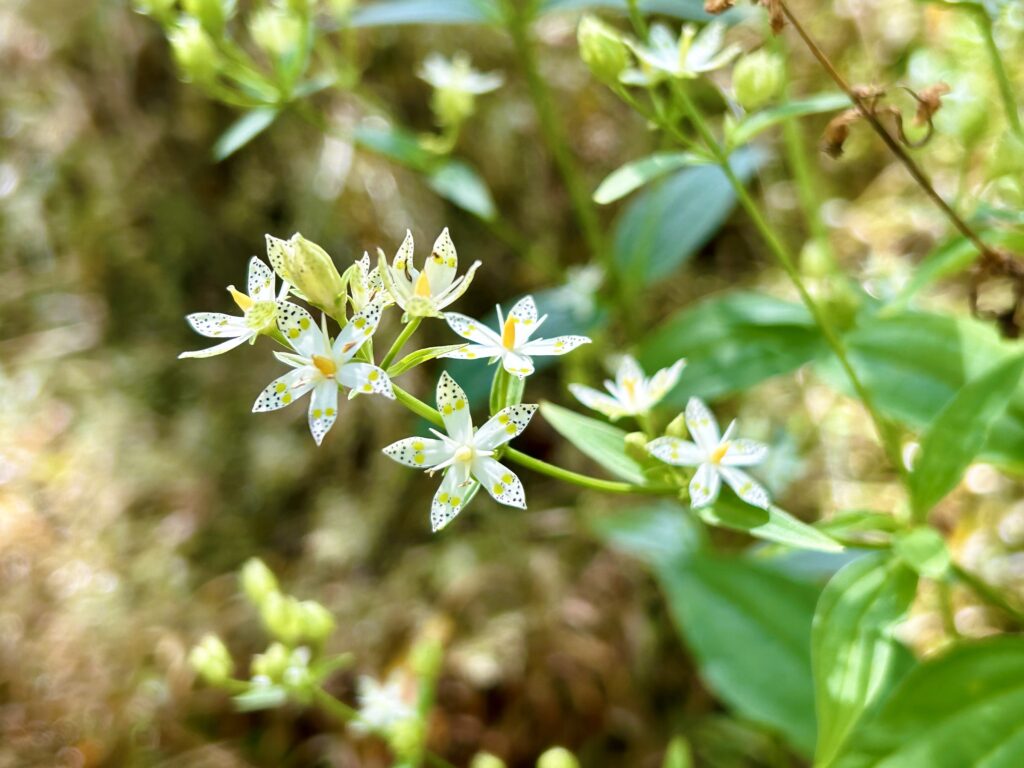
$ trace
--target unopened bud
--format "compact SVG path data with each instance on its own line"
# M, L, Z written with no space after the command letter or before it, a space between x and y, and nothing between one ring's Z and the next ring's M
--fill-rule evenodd
M234 0L183 0L183 6L186 13L197 20L204 31L217 38L223 33L225 24Z
M501 759L489 753L478 753L473 758L470 764L470 768L506 768L505 762Z
M304 639L316 643L324 641L333 631L335 627L335 621L330 612L322 605L314 601L302 601L299 605L301 612L301 633Z
M665 433L668 437L683 438L687 437L689 433L685 419L685 413L679 413L676 417L671 420L666 428Z
M301 41L303 33L302 22L296 15L271 7L266 7L255 12L249 19L249 31L253 40L260 48L273 57L281 57L295 50Z
M302 616L302 610L297 600L291 597L274 592L266 596L260 606L260 614L264 625L268 632L276 638L290 645L298 641L302 636L303 629Z
M733 71L733 92L738 103L747 111L752 111L770 102L778 95L784 82L785 74L784 62L778 55L762 49L742 57L736 64Z
M646 446L649 439L643 432L633 432L627 434L624 439L626 454L637 461L645 461L650 457Z
M251 670L254 677L261 677L273 682L280 682L292 661L290 652L281 642L275 642L270 645L264 653L254 655L251 664Z
M544 752L538 759L536 764L536 768L579 768L579 763L576 757L566 749L562 747L554 747Z
M169 33L169 40L174 57L183 76L187 80L202 83L210 82L216 77L220 64L220 55L212 39L194 19L186 19Z
M626 45L618 33L595 17L589 15L582 17L577 30L577 38L581 58L587 67L598 80L607 84L617 83L620 75L630 64L630 55Z
M279 591L278 582L272 571L268 568L264 562L258 558L251 558L242 565L239 578L242 588L248 599L256 606L261 605L268 595Z
M286 242L268 235L268 256L274 268L282 278L296 288L311 304L323 308L334 308L339 297L344 292L345 284L332 260L323 248L297 233Z
M223 642L216 636L211 634L206 636L190 651L188 659L191 666L206 682L212 685L217 685L230 678L234 664L229 652Z
M438 124L443 127L460 125L475 113L476 96L471 92L457 88L436 88L433 93L431 100L431 107L434 113Z

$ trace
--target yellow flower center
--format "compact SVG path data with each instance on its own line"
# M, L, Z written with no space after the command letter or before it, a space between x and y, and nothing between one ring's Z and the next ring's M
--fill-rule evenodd
M314 365L324 376L329 378L334 376L337 371L337 366L332 358L322 355L314 354L312 357L312 361Z
M506 349L511 350L515 347L516 334L515 330L516 324L516 318L510 316L505 322L502 332L502 344Z
M424 271L419 274L414 287L414 292L415 296L426 298L431 298L431 289L429 281L425 271Z
M710 462L714 464L719 464L728 451L729 446L729 442L722 442L710 456Z
M623 380L623 386L626 392L628 397L631 399L635 397L636 383L637 383L635 379L630 377Z
M227 289L238 307L244 312L250 309L254 303L253 299L247 295L235 289L234 285L229 285Z
M468 446L462 446L456 450L453 457L456 462L464 463L472 460L473 458L474 452L472 448Z

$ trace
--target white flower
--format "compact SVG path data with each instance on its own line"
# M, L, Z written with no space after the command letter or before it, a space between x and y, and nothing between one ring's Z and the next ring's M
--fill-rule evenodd
M437 239L421 272L413 266L414 244L412 234L409 230L390 266L383 252L379 256L379 272L388 291L400 307L411 317L442 317L441 310L456 301L468 288L480 263L476 260L462 277L456 278L458 264L457 253L446 227Z
M761 462L767 453L767 446L757 441L731 438L737 423L732 421L724 436L720 436L719 428L714 416L705 404L697 398L690 398L685 411L686 425L695 442L691 442L673 437L660 437L649 443L647 447L652 456L675 466L698 467L689 487L691 506L697 508L709 505L717 499L723 479L742 500L754 506L767 509L770 503L766 489L737 467L751 466Z
M475 431L473 426L468 401L464 392L448 373L444 371L437 385L436 400L447 434L431 429L438 439L411 437L396 442L383 449L385 454L397 462L412 467L425 469L430 474L445 469L444 477L433 499L431 510L431 523L433 532L442 529L457 515L476 491L479 483L499 504L526 509L524 489L518 477L495 459L493 455L499 447L516 437L525 429L536 409L537 405L515 405L506 407Z
M482 73L472 68L469 57L464 53L457 53L449 60L436 52L429 55L421 65L418 76L436 89L453 91L477 95L490 92L501 86L505 80L500 73Z
M359 312L372 303L377 303L383 308L393 304L391 296L385 288L379 265L372 268L369 254L364 252L362 258L354 262L346 273L351 303L354 312Z
M274 353L277 358L295 369L275 380L262 391L252 408L254 412L272 411L284 407L312 390L309 412L309 428L318 446L336 419L339 387L348 387L351 391L350 398L356 393L378 393L394 400L394 395L389 377L380 367L364 362L349 362L375 330L381 315L380 305L372 304L353 316L332 344L324 321L321 329L306 310L294 304L283 302L278 313L278 327L296 353Z
M653 85L668 77L692 79L703 73L723 67L741 53L741 48L735 44L723 47L726 26L720 22L711 22L698 32L694 25L685 25L678 40L667 26L660 24L652 25L646 46L631 40L627 42L641 63L641 69L628 69L619 77L622 82L633 85Z
M287 295L289 288L288 283L282 283L280 292L275 294L275 277L273 272L260 258L254 257L249 262L247 293L241 293L232 285L227 288L243 315L237 316L209 312L189 314L187 320L196 332L211 338L225 338L229 340L203 350L182 352L178 358L204 358L222 354L248 341L254 343L257 336L274 328L279 304Z
M358 680L357 700L359 707L359 719L354 725L360 730L376 733L386 734L393 726L416 717L416 710L411 702L413 691L400 676L392 675L386 682L380 682L369 676L360 676Z
M622 358L617 371L615 381L606 380L604 384L610 395L592 388L577 384L570 384L569 389L580 402L614 420L627 416L645 415L675 386L686 364L686 360L679 360L670 367L659 371L648 379L635 359L627 355Z
M533 356L563 355L591 341L588 337L571 335L557 337L550 339L529 340L548 316L537 318L537 309L532 296L526 296L513 306L507 318L503 318L501 308L497 307L500 335L476 320L457 313L446 313L445 318L449 325L457 334L475 343L441 356L458 359L489 358L491 363L500 358L504 369L509 373L521 378L534 372Z

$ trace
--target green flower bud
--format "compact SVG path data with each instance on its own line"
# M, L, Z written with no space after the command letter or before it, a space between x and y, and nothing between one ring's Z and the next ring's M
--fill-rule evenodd
M303 611L298 601L291 597L274 592L266 595L260 606L260 613L264 626L271 635L285 643L293 646L303 635Z
M134 0L133 5L137 12L150 16L162 24L166 25L171 22L176 3L176 0Z
M785 76L785 68L783 60L777 55L762 49L745 56L738 61L733 70L733 92L738 103L747 111L752 111L761 107L773 100L781 90Z
M330 612L322 605L314 601L303 601L299 604L301 619L301 633L303 638L312 642L317 643L324 641L333 631L335 627L335 621Z
M455 88L440 88L434 90L431 100L431 107L440 126L458 126L474 114L475 110L476 97L473 93Z
M646 447L648 442L647 436L642 432L633 432L626 435L625 440L625 450L626 454L635 460L641 462L645 461L650 457Z
M227 648L217 636L211 634L206 636L190 651L188 659L191 666L208 684L218 685L229 679L233 670L234 663Z
M680 413L667 425L665 432L667 436L679 438L686 438L689 434L685 419L685 413Z
M268 246L268 256L273 266L280 276L298 290L311 304L323 308L331 309L335 307L338 299L345 290L345 283L330 257L323 248L297 233L287 241L267 236Z
M815 239L811 239L806 242L800 252L800 264L801 270L807 277L826 277L834 271L834 266L827 248L823 243Z
M223 33L225 24L229 14L233 9L233 0L183 0L183 6L186 14L196 19L204 31L215 37L219 36Z
M630 56L627 46L616 31L595 17L588 15L582 18L578 27L577 36L581 59L596 78L600 81L607 84L617 83L619 76L630 64Z
M473 758L470 764L470 768L506 768L505 762L499 758L489 753L478 753Z
M254 655L251 664L252 675L264 677L273 682L280 682L291 662L291 653L283 644L276 642L268 647L264 653Z
M256 606L260 606L269 594L279 592L278 582L272 571L258 558L251 558L244 563L240 572L240 580L242 588L249 600Z
M544 752L538 759L536 764L536 768L579 768L579 763L576 757L566 749L561 747L554 747Z
M253 13L248 24L251 37L258 46L272 57L279 58L295 50L300 43L303 35L302 20L295 15L272 7L265 7Z
M169 33L169 40L174 57L185 80L205 83L213 81L217 74L220 66L220 54L211 38L194 19L186 19Z

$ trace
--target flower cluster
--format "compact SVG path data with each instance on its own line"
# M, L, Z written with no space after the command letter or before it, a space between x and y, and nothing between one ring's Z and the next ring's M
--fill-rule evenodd
M495 329L466 315L444 311L465 293L481 263L475 262L460 276L457 251L445 228L420 269L415 266L413 234L408 233L390 263L381 250L374 268L367 253L341 274L325 250L297 234L287 240L267 236L268 257L274 271L258 258L251 259L246 293L227 287L243 316L198 312L187 319L199 334L224 341L204 350L181 353L181 357L210 357L266 335L284 348L272 354L289 369L264 388L255 400L253 412L278 411L309 394L308 425L315 442L320 445L339 417L339 392L349 397L374 394L402 402L444 430L430 429L434 437L412 436L389 445L382 451L394 461L432 474L444 473L431 505L431 527L436 532L452 521L481 488L498 503L525 510L525 491L519 477L501 461L507 444L526 429L539 406L521 403L525 378L534 372L537 356L561 356L591 341L582 335L536 336L548 316L539 314L532 296L523 297L505 315L498 306ZM767 491L740 469L762 460L767 448L753 441L732 439L734 424L721 436L711 412L696 398L686 407L685 422L694 443L671 434L658 438L650 429L650 412L678 382L686 363L683 359L648 378L634 357L624 356L613 381L605 381L606 393L575 383L569 389L580 402L611 419L634 418L646 429L648 455L674 467L696 468L692 476L669 469L679 488L687 483L691 505L696 508L714 503L723 480L747 503L767 508ZM442 372L436 385L436 411L394 385L392 378L437 357L498 363L488 419L475 428L468 395L447 372ZM421 322L429 318L441 318L464 343L418 350L394 361ZM405 326L378 365L372 342L386 310L400 308ZM319 311L319 320L292 299L301 299ZM278 290L274 272L283 280Z

